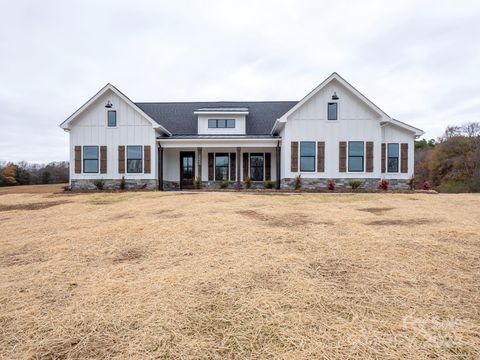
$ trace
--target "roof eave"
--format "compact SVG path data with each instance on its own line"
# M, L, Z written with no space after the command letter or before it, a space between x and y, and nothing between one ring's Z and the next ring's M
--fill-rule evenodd
M247 115L250 113L247 111L194 111L194 114L197 115Z

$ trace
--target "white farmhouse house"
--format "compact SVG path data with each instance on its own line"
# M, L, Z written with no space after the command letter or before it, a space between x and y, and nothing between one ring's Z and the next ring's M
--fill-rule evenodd
M347 186L350 179L362 180L364 188L376 187L379 180L388 179L392 188L405 187L413 172L414 139L422 135L423 131L389 116L335 72L300 101L234 102L183 102L135 103L109 83L59 126L70 135L70 180L72 189L93 189L97 180L103 180L106 188L118 188L123 177L128 188L143 188L167 190L192 188L197 177L204 187L218 187L220 182L228 180L231 187L240 187L248 176L254 186L262 186L266 180L274 181L277 188L290 188L294 186L294 179L301 174L303 188L324 188L328 180L334 179L339 187Z

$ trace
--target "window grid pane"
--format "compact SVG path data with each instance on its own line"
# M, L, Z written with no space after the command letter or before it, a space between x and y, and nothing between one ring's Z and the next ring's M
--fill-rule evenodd
M397 143L389 143L388 146L388 157L398 157L399 155L399 144Z
M116 127L116 111L114 111L110 110L109 112L108 110L108 127Z
M84 145L83 150L84 159L98 159L98 146L85 146Z
M360 141L352 141L350 142L349 143L349 156L363 156L364 154L364 142Z
M208 119L208 127L211 128L235 128L235 119Z
M315 171L315 142L301 142L300 145L300 171L313 172Z
M350 156L348 162L348 171L351 172L363 172L363 156Z
M398 172L399 166L399 144L397 143L389 143L388 146L388 156L387 171L390 172Z
M328 103L328 120L337 120L337 103Z
M83 172L86 173L98 173L98 146L84 146L83 149Z
M350 141L348 144L348 172L364 172L364 141Z
M398 172L398 157L389 157L388 160L388 172Z
M85 159L84 162L84 173L97 173L98 171L98 160Z
M142 163L143 163L142 152L142 146L127 146L127 173L141 173L143 168Z
M301 171L314 171L315 169L315 158L313 157L301 157L300 164Z

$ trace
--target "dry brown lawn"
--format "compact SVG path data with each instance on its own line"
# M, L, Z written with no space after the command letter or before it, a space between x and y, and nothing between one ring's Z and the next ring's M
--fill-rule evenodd
M244 358L307 359L430 358L475 359L480 357L480 195L370 194L349 195L305 194L266 195L231 193L177 193L145 192L113 194L6 194L0 197L0 357L7 359L154 359L207 359Z
M24 185L4 187L0 187L0 195L13 194L27 193L32 194L50 194L54 192L59 192L63 190L62 187L69 184L49 184L45 185L32 185L24 186Z

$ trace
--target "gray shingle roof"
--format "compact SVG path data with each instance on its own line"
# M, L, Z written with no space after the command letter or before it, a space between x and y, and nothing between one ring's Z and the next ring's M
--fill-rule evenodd
M269 134L273 126L275 121L293 107L298 101L267 101L265 102L185 102L137 103L135 104L154 120L175 135L193 135L197 134L197 116L194 111L201 108L248 108L249 113L246 119L246 135L252 135Z

